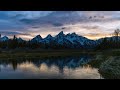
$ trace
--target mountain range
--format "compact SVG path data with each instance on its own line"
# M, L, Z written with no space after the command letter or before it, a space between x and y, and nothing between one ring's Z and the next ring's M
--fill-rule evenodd
M49 34L50 35L48 35L44 38L43 38L39 35L38 35L29 41L32 43L36 43L40 44L38 43L43 44L49 45L53 44L51 45L56 45L63 46L71 48L93 48L97 45L101 43L104 38L103 38L96 40L91 40L85 37L81 36L79 36L79 35L75 33L71 33L65 34L64 33L62 30L60 33L55 36L54 37ZM10 39L6 36L2 37L0 39L1 43L3 41L7 41ZM26 41L21 38L15 38L20 42L24 41ZM115 37L111 37L107 37L108 40L112 40L110 39L113 38L113 40L116 40ZM119 39L120 41L120 36Z
M48 44L59 45L73 48L88 47L89 46L90 47L94 47L96 45L96 41L88 39L82 36L77 35L76 33L71 33L70 35L70 33L65 35L62 30L59 34L54 37L49 34L49 35L44 38L43 38L39 35L38 35L31 40L32 43L36 43L34 42L47 44L50 45Z

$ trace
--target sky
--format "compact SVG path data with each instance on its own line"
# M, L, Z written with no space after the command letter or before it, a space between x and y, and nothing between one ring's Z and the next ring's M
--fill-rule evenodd
M62 31L66 34L75 32L75 33L79 35L84 36L90 39L97 39L108 36L111 36L115 29L120 28L120 11L0 11L0 34L1 32L2 36L6 36L5 35L11 38L15 35L18 37L20 37L27 40L31 39L37 35L39 35L40 34L43 38L50 34L53 36L57 35L60 31Z

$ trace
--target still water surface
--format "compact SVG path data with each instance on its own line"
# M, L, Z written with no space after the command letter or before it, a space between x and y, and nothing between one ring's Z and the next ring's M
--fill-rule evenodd
M98 69L91 66L87 64L89 62L94 59L90 56L84 55L83 56L75 57L68 57L60 58L62 57L54 58L39 59L25 60L27 59L19 60L20 59L12 60L0 60L0 79L100 79L101 77L101 76L98 71Z

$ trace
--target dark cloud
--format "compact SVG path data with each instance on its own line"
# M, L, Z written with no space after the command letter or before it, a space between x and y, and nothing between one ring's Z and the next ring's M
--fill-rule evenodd
M62 29L66 29L66 27L62 27Z
M57 27L62 26L64 25L61 23L53 23L53 26Z
M36 19L21 19L20 21L26 24L30 24L32 25L36 24L34 25L38 24L40 25L43 24L53 24L55 26L61 26L61 24L70 24L74 23L72 24L79 22L77 21L82 21L83 20L83 16L82 19L77 12L71 11L55 11L51 13L46 16L37 18L38 19L34 18Z
M32 26L32 28L40 28L37 26Z

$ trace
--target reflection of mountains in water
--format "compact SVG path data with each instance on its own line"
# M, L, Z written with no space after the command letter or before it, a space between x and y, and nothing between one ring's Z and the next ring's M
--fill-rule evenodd
M15 69L16 69L18 64L27 63L25 62L30 62L34 64L35 66L40 67L43 63L47 65L49 67L53 66L54 65L58 67L60 69L64 69L62 68L66 67L74 69L80 66L81 65L83 65L89 62L92 58L91 56L81 56L77 57L66 57L62 58L62 57L55 58L41 59L37 60L39 59L27 60L0 60L0 65L5 65L3 66L10 64L12 64L14 70Z

